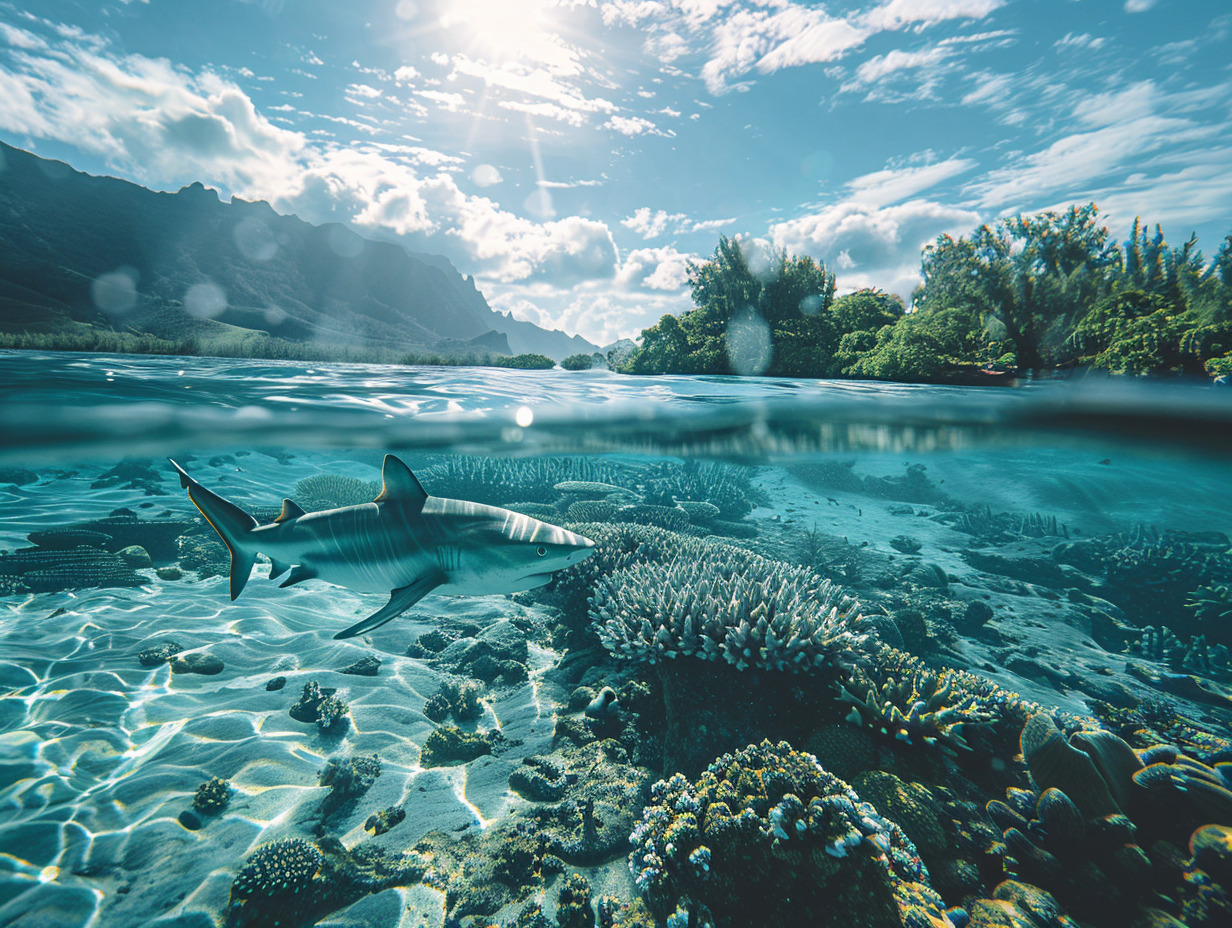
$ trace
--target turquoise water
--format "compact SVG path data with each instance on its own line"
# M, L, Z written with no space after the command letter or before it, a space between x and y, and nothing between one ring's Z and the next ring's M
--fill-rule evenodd
M1232 405L1223 391L1047 383L1014 390L490 370L0 353L0 925L33 925L815 924L1102 924L1232 924L1222 826L1232 827L1231 709ZM312 579L281 589L263 560L235 603L227 595L228 556L166 463L173 456L197 480L267 523L288 496L309 511L370 501L388 453L407 462L429 494L502 506L592 537L600 552L547 587L511 595L429 596L366 637L333 639L388 598ZM310 682L333 691L334 724L314 706L291 713Z

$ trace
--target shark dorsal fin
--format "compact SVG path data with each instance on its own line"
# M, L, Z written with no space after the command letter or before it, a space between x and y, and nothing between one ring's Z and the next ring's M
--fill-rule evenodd
M387 454L384 459L382 472L383 486L381 493L376 497L376 502L384 502L397 501L416 509L422 508L427 499L428 495L407 465L393 454Z
M279 516L275 519L275 523L282 523L305 515L305 511L297 504L293 500L286 498L283 502L282 508Z

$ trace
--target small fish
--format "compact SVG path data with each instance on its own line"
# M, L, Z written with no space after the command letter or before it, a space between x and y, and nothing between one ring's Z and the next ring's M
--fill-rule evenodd
M451 595L484 595L523 591L548 584L554 572L584 560L593 553L593 540L519 513L478 503L429 496L407 465L393 455L385 455L382 472L383 489L373 502L308 514L290 499L285 499L278 519L263 526L244 510L202 486L171 460L190 499L223 540L231 554L230 595L234 601L246 585L259 552L271 559L270 580L289 572L282 588L316 577L360 592L388 592L390 599L382 609L333 636L342 639L369 632L405 612L430 592Z

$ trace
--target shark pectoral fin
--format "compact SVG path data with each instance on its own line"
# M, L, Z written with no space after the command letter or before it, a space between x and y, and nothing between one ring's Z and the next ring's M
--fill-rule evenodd
M417 579L407 586L392 591L389 602L381 609L362 621L351 626L336 634L334 639L344 639L368 632L390 621L409 609L435 588L445 583L448 579L443 572L434 570Z
M291 499L285 497L280 514L274 521L280 523L301 517L305 515L305 511Z
M285 588L317 576L316 571L303 565L297 565L292 568L289 576L280 584L280 588Z
M272 580L277 578L290 569L290 565L271 558L271 567L269 577Z
M375 502L386 502L397 501L414 511L422 510L428 495L410 469L403 461L391 454L387 454L383 461L382 473L383 487L381 493L376 497Z

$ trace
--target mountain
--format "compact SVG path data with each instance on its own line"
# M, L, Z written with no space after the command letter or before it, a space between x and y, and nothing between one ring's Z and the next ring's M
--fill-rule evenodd
M198 182L173 193L156 192L120 179L91 176L0 142L0 331L59 334L102 328L148 334L167 339L194 338L208 354L209 344L273 337L298 343L448 354L538 352L557 359L594 347L584 340L517 320L491 309L471 277L462 275L442 256L409 252L397 244L366 239L341 224L313 225L296 217L277 214L265 201L223 200Z

